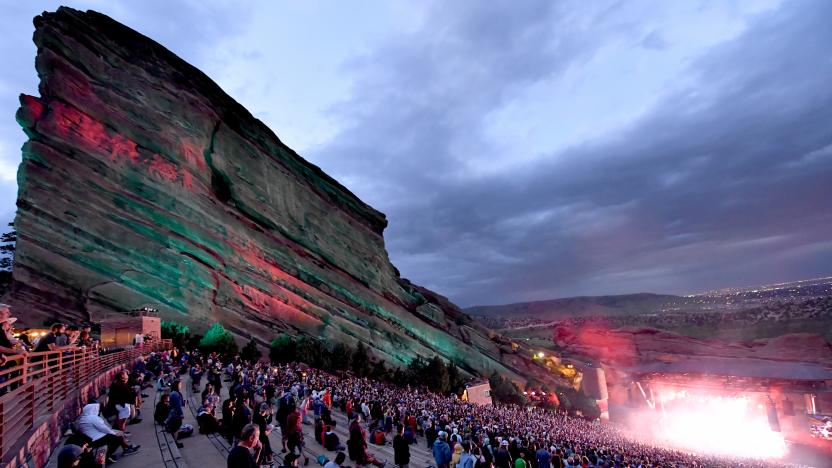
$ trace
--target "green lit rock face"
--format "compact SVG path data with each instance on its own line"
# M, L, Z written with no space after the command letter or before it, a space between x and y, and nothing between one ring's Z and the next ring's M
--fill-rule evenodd
M458 308L440 296L402 280L389 261L384 245L385 217L279 141L273 132L227 95L205 75L153 41L101 14L63 8L36 18L37 71L41 79L40 97L22 96L17 119L28 137L18 175L17 252L11 303L27 325L40 325L46 320L96 320L109 313L126 311L152 303L166 320L181 321L200 333L217 321L239 336L268 343L276 331L289 331L344 342L362 341L395 366L405 364L416 356L441 355L473 373L500 371L522 382L534 371L502 363L500 350L483 329L465 320Z

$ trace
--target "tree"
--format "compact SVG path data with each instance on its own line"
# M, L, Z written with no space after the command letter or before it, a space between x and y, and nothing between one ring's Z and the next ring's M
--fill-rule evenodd
M189 327L179 323L171 321L162 321L160 325L161 327L161 335L162 339L171 339L173 346L182 349L187 348L191 337L190 334Z
M16 246L17 235L13 223L9 223L11 230L0 235L0 297L7 292L11 284L13 263Z
M262 356L262 354L256 342L252 336L247 344L242 348L241 353L241 358L245 361L251 362L253 363L258 361Z
M296 360L297 352L297 344L291 335L281 334L273 339L270 345L270 351L269 356L271 361L276 364L285 364Z
M448 362L447 366L448 382L448 386L449 392L454 394L459 395L464 391L466 382L459 369L453 362Z
M351 369L356 376L365 377L369 375L372 368L372 364L370 361L370 357L366 346L361 342L359 342L352 356L351 363L352 364Z
M412 360L408 366L406 371L407 383L411 383L423 385L424 383L424 378L426 374L426 370L428 363L420 355L418 357Z
M352 368L352 361L353 353L351 349L346 345L344 343L338 342L333 347L331 351L332 357L331 362L332 370L338 370L345 371Z
M425 371L424 382L429 389L437 393L447 393L449 389L449 379L448 370L444 362L440 357L435 355L428 363Z
M505 403L522 405L526 403L526 399L521 393L518 387L512 382L503 378L496 371L490 376L489 381L491 388L491 393L494 400L501 403Z
M215 352L226 355L232 355L237 353L238 347L231 333L226 330L220 323L214 323L208 330L200 341L200 348L207 352Z

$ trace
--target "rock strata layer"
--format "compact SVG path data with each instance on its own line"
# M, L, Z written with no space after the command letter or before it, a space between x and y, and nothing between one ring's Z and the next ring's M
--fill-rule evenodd
M28 325L40 325L47 320L86 321L148 305L158 307L163 319L182 321L200 331L219 321L243 339L252 336L266 345L278 330L306 334L326 340L370 345L377 356L400 366L416 356L441 355L476 375L497 370L520 382L539 372L515 354L505 360L500 345L445 298L404 281L389 260L383 240L386 217L281 142L273 132L220 89L207 76L155 42L101 14L64 8L35 18L40 97L22 96L17 118L28 137L18 175L17 249L10 302Z

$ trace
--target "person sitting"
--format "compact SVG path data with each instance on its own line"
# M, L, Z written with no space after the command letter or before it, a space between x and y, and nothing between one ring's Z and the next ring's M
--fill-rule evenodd
M324 424L326 425L333 426L333 428L336 424L336 422L332 417L330 407L324 406L321 410L321 418Z
M179 429L181 428L184 416L183 407L183 398L180 392L180 380L174 380L171 384L171 389L169 411L165 424L167 432L173 436L175 443L178 448L183 448L184 446L180 440L180 433Z
M333 451L343 451L346 447L341 443L337 434L333 431L332 426L327 425L325 428L325 432L323 438L323 444L326 450Z
M213 409L220 405L220 397L215 390L215 386L211 383L207 383L202 393L202 401L207 401L212 405Z
M170 398L169 394L163 394L160 399L155 408L154 415L154 419L157 424L164 425L170 410Z
M205 400L202 406L200 406L197 412L197 421L200 434L213 434L219 431L220 425L220 421L215 418L213 405L207 400Z
M95 448L107 445L107 459L111 461L115 451L121 446L124 455L129 455L137 452L140 446L136 445L130 445L125 437L124 432L111 428L103 418L99 414L101 406L97 403L89 403L82 410L82 414L79 419L76 426L79 432L88 437L91 441L90 446Z
M365 465L372 464L380 468L385 466L386 461L381 461L375 458L368 452L366 438L363 427L360 425L361 418L358 414L351 424L350 431L350 438L348 439L347 446L350 459L356 462L357 465Z
M386 435L382 427L378 427L372 432L371 437L372 443L376 445L386 445Z
M57 458L57 468L99 468L105 465L106 459L104 451L92 451L87 444L80 445L67 444L58 451Z

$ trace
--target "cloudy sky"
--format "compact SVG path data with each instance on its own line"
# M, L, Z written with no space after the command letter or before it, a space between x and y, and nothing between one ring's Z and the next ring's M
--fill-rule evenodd
M165 1L71 1L73 8L99 10L153 38L203 70L307 159L318 165L390 218L385 240L392 259L405 277L445 294L463 306L563 297L646 291L680 293L832 275L832 7L831 1L583 1L393 2L383 1L223 2ZM25 138L13 119L19 92L37 93L31 18L43 10L54 10L59 3L3 1L0 94L0 220L13 217L19 149Z

